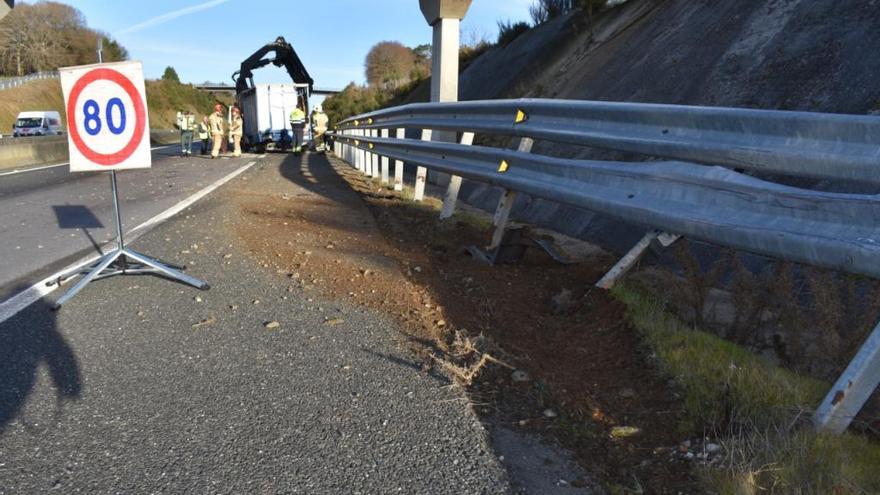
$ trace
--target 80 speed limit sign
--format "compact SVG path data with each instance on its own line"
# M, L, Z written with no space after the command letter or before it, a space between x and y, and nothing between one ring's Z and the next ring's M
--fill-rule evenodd
M149 124L142 67L140 62L133 61L64 68L59 70L66 108L70 166L71 172L122 170L126 169L149 168L151 164L149 133Z

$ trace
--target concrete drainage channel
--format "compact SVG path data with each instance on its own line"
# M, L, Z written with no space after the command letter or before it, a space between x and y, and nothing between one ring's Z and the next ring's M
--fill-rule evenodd
M68 144L66 135L60 136L24 137L20 138L4 137L0 140L0 170L4 170L59 163L68 161ZM178 132L173 130L152 130L151 135L151 143L155 145L172 144L178 140Z

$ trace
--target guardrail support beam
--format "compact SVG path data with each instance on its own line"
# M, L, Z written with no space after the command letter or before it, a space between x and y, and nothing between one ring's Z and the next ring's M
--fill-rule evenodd
M427 169L422 166L418 166L417 169L414 193L414 201L422 201L424 198L424 194L427 178ZM431 141L432 135L432 129L422 129L421 141Z
M450 179L444 199L443 206L441 211L440 218L442 220L450 218L454 213L462 181L461 177L453 174ZM459 143L466 146L472 145L474 137L474 133L470 132L464 132Z
M880 324L878 324L839 378L816 411L814 417L814 424L819 431L827 431L838 434L844 432L880 383Z
M660 242L663 247L668 247L680 238L680 236L663 232L658 230L651 230L644 235L641 240L636 243L594 286L602 289L609 290L614 287L618 281L624 277L647 252L652 241L656 239Z
M503 238L508 223L509 215L515 201L517 194L515 191L505 190L497 206L493 221L493 225L496 227L490 244L486 249L490 252L499 247ZM525 153L530 153L534 143L533 138L523 137L520 141L518 147L518 151Z
M386 156L381 156L381 184L389 184L389 158ZM381 129L381 138L389 138L389 129Z
M404 171L403 162L400 160L395 160L394 181L394 191L403 191L403 175ZM405 129L401 128L396 129L396 139L405 139Z
M379 167L379 155L374 152L370 153L371 159L372 170L371 171L371 177L375 178L380 176ZM373 138L378 137L380 131L376 130L372 130L370 134Z

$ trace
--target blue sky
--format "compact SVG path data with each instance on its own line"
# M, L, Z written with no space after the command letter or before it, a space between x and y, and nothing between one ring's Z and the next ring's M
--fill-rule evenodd
M231 82L230 77L244 58L280 34L291 42L319 87L340 88L351 81L364 82L363 61L370 47L382 40L398 41L410 46L431 42L431 30L421 14L417 0L153 0L146 2L121 2L117 0L70 0L70 4L82 11L90 26L110 33L128 49L132 59L143 61L146 78L158 78L166 66L173 66L183 82ZM462 35L464 40L481 35L493 40L497 34L496 21L501 20L528 20L528 7L534 0L475 0L462 26ZM270 66L255 72L255 82L286 82L290 79L283 70Z

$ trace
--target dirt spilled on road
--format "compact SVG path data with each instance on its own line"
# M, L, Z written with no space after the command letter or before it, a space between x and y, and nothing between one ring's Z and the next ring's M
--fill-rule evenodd
M237 191L233 196L243 215L234 228L245 249L252 253L262 266L290 279L290 292L298 289L370 307L396 318L425 368L439 363L472 364L456 354L463 338L476 351L489 353L503 363L487 363L467 389L475 408L489 421L512 428L551 436L574 450L587 470L604 484L621 488L642 488L653 494L697 491L690 465L670 459L668 452L678 446L677 417L682 405L664 377L660 376L624 317L624 307L604 292L590 289L614 260L600 252L574 265L560 265L540 250L530 249L521 263L491 267L467 255L465 245L485 245L491 235L488 222L468 213L440 224L434 206L409 201L333 159L334 169L313 156L310 166L289 159L281 166L281 174L294 184L290 193L279 193L252 182L250 191ZM614 427L638 427L638 434L621 438L612 436ZM577 485L585 480L567 480Z

